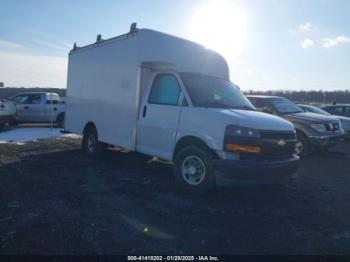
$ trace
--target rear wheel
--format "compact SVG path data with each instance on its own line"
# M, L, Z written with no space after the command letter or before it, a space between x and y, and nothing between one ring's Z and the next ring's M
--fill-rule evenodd
M185 191L189 193L201 194L206 193L214 189L215 185L215 179L213 167L213 162L211 154L206 148L198 146L186 146L179 151L175 157L174 166L174 172L175 180L177 185L180 190Z
M99 156L102 150L102 146L101 144L98 140L98 136L97 131L95 127L88 127L84 132L82 144L82 149L84 153L88 156L93 157Z
M302 133L301 132L297 132L297 142L295 146L295 154L296 154L301 157L303 157L309 154L310 152L310 148L309 143L306 136Z

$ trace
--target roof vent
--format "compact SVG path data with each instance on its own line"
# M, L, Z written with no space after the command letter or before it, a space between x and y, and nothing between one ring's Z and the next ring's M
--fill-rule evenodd
M137 23L132 23L130 29L130 33L133 33L137 31Z
M96 42L100 42L104 39L102 39L102 35L100 34L98 35L97 36Z
M77 43L76 45L76 41L73 46L73 51L77 50L78 48Z

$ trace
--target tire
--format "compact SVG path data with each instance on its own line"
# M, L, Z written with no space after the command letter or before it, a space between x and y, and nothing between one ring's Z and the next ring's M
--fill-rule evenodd
M62 115L59 115L57 119L57 123L60 128L64 128L64 114L60 114Z
M302 158L306 156L310 153L310 146L308 141L306 135L300 132L297 132L297 142L295 148L295 154Z
M193 145L191 146L187 146L183 148L176 154L174 162L174 173L175 181L177 186L180 190L188 193L197 194L202 194L207 193L215 188L216 184L215 179L213 164L213 159L211 153L206 148L199 146Z
M82 150L84 153L86 155L90 157L97 157L101 155L102 148L101 144L98 140L98 135L97 131L95 127L88 127L84 132L82 143Z

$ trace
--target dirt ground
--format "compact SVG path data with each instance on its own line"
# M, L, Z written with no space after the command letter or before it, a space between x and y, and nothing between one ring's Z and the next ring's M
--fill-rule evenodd
M0 254L198 254L350 254L350 142L344 143L339 153L327 153L311 156L302 161L298 179L283 187L242 187L220 188L210 195L199 197L184 196L174 190L171 165L142 155L109 149L101 159L89 159L80 153L80 140L71 138L57 138L27 143L23 145L0 144Z

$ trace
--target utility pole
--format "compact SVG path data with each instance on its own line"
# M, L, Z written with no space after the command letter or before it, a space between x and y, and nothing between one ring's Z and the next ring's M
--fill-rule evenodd
M54 112L52 106L52 91L50 94L50 101L51 111L50 124L50 128L52 132L53 124L53 116Z

